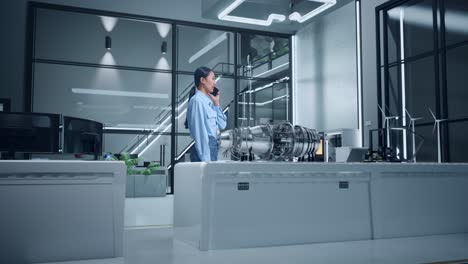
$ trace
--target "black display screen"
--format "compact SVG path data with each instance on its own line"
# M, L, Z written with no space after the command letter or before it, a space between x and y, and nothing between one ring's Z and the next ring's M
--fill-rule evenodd
M102 137L103 127L102 123L90 120L64 116L63 118L64 126L64 138L63 151L64 153L83 154L102 154Z
M29 113L0 112L0 151L6 152L41 153L57 153L59 150L59 136L60 116L55 114Z

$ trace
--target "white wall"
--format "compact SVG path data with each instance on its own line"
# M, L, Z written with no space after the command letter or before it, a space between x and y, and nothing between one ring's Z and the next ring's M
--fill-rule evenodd
M323 131L327 131L343 128L358 128L356 48L355 3L353 1L316 20L299 31L296 35L296 89L296 124Z
M388 0L361 0L361 13L362 35L362 73L363 77L362 81L363 95L363 109L364 131L364 144L368 146L368 133L369 129L374 129L378 127L377 96L377 88L376 41L376 32L375 9L378 5L385 3Z
M378 128L377 95L376 44L376 31L375 8L389 0L361 0L361 22L362 64L362 79L363 99L364 145L368 146L368 130ZM307 45L312 45L312 35L315 23L312 23L297 33L298 39L303 38L304 42L301 44L299 40L296 60L298 63L297 74L296 99L297 119L298 123L307 126L327 129L326 122L312 112L316 110L322 113L325 109L318 99L323 95L323 90L311 90L311 88L305 88L306 85L313 83L312 76L316 75L314 67L314 63L307 63L307 61L313 61L312 47ZM343 116L349 116L348 108L353 110L350 105L346 107L341 106ZM349 124L338 115L338 120L344 124ZM338 20L334 23L337 23L343 19L339 17L334 17ZM355 112L352 112L354 123ZM335 16L333 11L329 16ZM333 118L329 114L326 118ZM335 118L338 113L334 113ZM308 52L303 50L309 50Z

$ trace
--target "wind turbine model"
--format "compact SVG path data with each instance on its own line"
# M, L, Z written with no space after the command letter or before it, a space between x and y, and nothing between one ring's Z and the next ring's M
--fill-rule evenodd
M394 119L397 120L398 120L399 117L397 116L391 116L387 117L385 113L379 104L378 107L382 113L384 117L385 121L383 127L384 128L386 128L386 140L387 148L390 148L390 120Z
M429 108L428 108L430 112L434 119L433 133L433 135L435 130L437 127L437 138L438 156L438 163L441 163L441 146L440 129L440 123L447 120L448 119L437 119L435 115L431 109Z
M415 121L423 119L424 118L419 117L417 118L413 118L407 110L408 109L405 109L406 113L408 116L410 120L409 126L411 127L412 133L412 158L413 162L416 162L416 149L415 138L416 134L415 129Z

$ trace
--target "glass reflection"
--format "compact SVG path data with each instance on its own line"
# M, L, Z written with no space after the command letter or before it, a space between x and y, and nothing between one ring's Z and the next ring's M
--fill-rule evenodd
M234 55L234 33L215 30L184 26L178 26L178 70L192 72L200 66L205 66L213 69L216 73L224 75L233 75L234 71L233 63Z
M238 95L238 126L240 127L253 126L263 124L271 124L283 121L288 120L289 90L289 77L287 76L275 81L261 80L241 80L240 83L241 91Z
M55 113L81 118L89 119L104 123L106 127L121 128L131 128L164 130L163 126L157 129L162 120L156 118L171 106L171 89L172 85L171 74L120 70L104 68L93 68L76 66L36 63L34 69L34 87L33 110L38 112Z
M433 11L434 0L413 0L397 7L391 9L386 12L387 20L388 58L389 63L390 63L427 52L432 51L434 47L434 35L433 28L434 24Z
M37 12L35 42L35 59L42 59L84 63L125 66L164 70L170 70L172 63L172 38L170 33L172 29L171 24L156 22L119 18L81 13L53 10L39 8ZM108 51L105 44L106 37L110 37L112 45ZM161 52L162 43L166 43L166 53Z
M249 34L240 34L240 47L238 71L238 75L257 78L272 78L275 74L289 69L289 38L282 38Z

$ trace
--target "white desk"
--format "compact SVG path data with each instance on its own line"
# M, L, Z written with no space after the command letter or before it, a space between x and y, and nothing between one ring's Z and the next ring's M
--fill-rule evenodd
M343 241L456 233L468 232L468 205L466 195L468 188L468 164L406 164L318 163L245 162L206 162L201 163L180 163L175 166L174 221L175 238L188 242L201 250L312 243L320 242Z
M122 162L79 161L0 161L0 246L2 253L0 257L0 263L24 263L62 261L85 259L118 257L123 255L123 226L126 169Z

